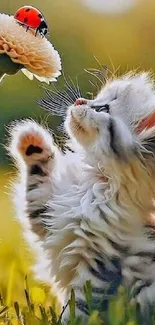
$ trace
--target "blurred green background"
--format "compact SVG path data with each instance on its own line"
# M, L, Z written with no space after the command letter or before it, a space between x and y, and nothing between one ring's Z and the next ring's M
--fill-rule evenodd
M74 81L77 77L84 96L86 92L94 90L88 82L88 76L84 71L85 68L98 68L98 65L94 57L96 57L102 65L107 65L112 71L119 69L119 74L134 68L151 70L155 71L155 0L149 0L52 0L33 0L29 3L22 0L0 0L0 13L13 14L21 6L30 4L42 11L48 23L50 32L50 40L60 54L62 59L62 65L66 76L70 76ZM31 117L37 120L41 120L45 117L52 128L56 128L57 120L51 117L38 106L36 102L44 93L40 83L36 80L30 81L20 71L17 75L6 77L0 85L0 169L0 215L1 219L0 234L0 288L9 304L13 293L13 300L17 299L16 296L20 295L22 288L20 279L24 279L25 272L28 272L28 267L31 263L31 258L26 245L22 239L21 231L19 226L13 218L14 212L9 193L9 183L13 173L11 166L11 162L8 162L7 156L3 146L6 142L6 126L13 120L25 117ZM63 87L63 81L60 76L56 85ZM114 6L115 2L120 2L120 8L119 5ZM128 3L128 9L125 10L124 5ZM8 283L9 277L15 278Z
M31 0L30 4L40 9L43 13L48 23L50 32L50 40L59 52L62 58L63 69L66 75L74 79L78 77L79 83L84 93L90 90L91 87L84 72L84 68L94 68L98 66L94 56L99 60L101 64L107 65L111 69L120 67L120 73L133 68L148 69L154 70L155 66L155 0L43 0ZM15 76L5 78L0 87L0 101L1 105L0 114L0 140L4 142L5 126L12 120L29 116L39 120L45 112L37 106L36 101L43 93L38 81L31 82L20 72ZM0 0L0 12L12 14L21 6L30 3L20 0ZM6 153L1 145L0 152L0 164L6 164ZM112 11L115 3L121 3L119 12ZM125 3L134 3L136 4L123 11ZM101 10L97 12L88 6L89 2L95 6ZM111 3L111 12L106 13L106 3ZM57 84L62 84L62 79L60 76ZM56 122L50 120L50 124L54 127Z

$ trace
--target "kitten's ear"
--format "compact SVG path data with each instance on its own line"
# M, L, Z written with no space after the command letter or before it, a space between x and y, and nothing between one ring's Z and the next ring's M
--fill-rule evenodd
M137 132L140 133L145 129L149 129L155 126L155 110L154 112L144 119L139 123L136 129Z

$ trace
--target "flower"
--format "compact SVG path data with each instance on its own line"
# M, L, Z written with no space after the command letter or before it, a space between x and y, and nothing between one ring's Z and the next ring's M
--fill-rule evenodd
M5 74L13 74L20 70L22 70L27 77L32 80L34 75L39 81L48 83L52 81L56 81L56 79L61 73L61 61L60 57L58 53L54 48L52 44L45 38L41 38L39 34L35 37L34 30L29 30L27 33L25 28L17 23L13 16L11 16L4 14L0 14L0 78Z

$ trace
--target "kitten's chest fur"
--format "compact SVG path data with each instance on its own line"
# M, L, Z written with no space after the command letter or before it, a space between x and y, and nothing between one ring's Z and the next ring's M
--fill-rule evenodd
M97 171L90 167L84 167L82 164L78 170L73 166L67 167L66 171L54 185L52 197L48 204L47 216L48 215L47 223L49 231L44 243L44 247L54 262L51 266L53 275L63 288L68 287L76 273L77 266L84 264L90 267L95 267L95 263L96 257L103 261L116 259L120 259L123 270L124 281L130 285L134 276L134 272L131 272L131 266L136 265L140 258L136 256L136 252L146 252L151 250L155 252L155 244L149 240L144 232L144 228L139 216L135 217L134 213L137 214L138 208L134 206L131 197L128 201L130 204L128 210L121 201L122 195L120 189L116 189L116 185L109 183L106 179L100 178ZM151 261L141 257L144 272L144 266ZM131 257L134 253L136 257L131 261Z

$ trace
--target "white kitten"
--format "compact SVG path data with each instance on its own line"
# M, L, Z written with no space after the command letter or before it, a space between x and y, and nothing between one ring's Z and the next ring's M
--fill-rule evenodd
M69 297L71 289L74 288L76 296L76 315L82 314L86 319L88 314L88 307L83 296L83 287L87 279L92 281L93 306L104 310L106 306L105 302L100 305L101 299L104 294L109 295L117 293L117 288L121 284L131 288L132 297L141 302L142 310L155 301L155 250L154 231L152 227L147 226L148 216L154 212L155 176L155 95L153 83L146 73L138 75L126 75L119 79L109 81L94 100L79 99L69 107L65 123L65 127L73 143L77 144L75 153L68 152L63 156L55 146L49 132L34 122L29 120L17 123L11 131L10 153L15 159L20 172L20 184L15 186L16 190L15 198L17 205L17 212L27 231L29 225L31 233L38 236L41 248L48 258L49 264L47 274L50 278L55 280L61 290L65 290L65 305ZM65 324L68 319L68 307L63 315Z

